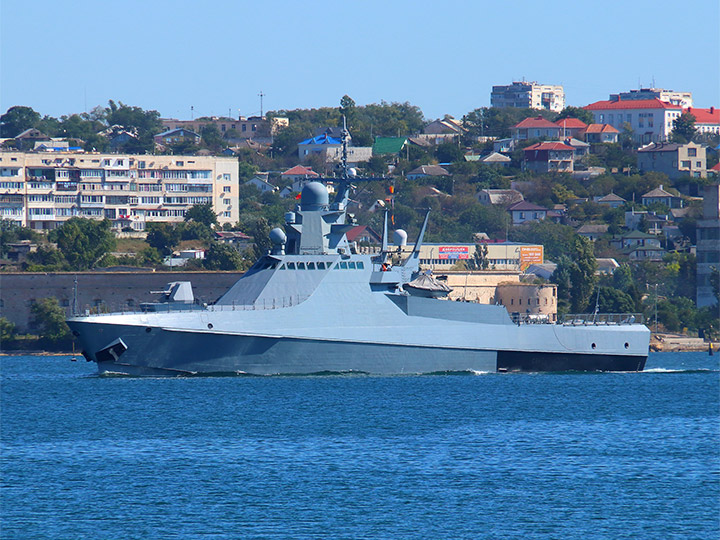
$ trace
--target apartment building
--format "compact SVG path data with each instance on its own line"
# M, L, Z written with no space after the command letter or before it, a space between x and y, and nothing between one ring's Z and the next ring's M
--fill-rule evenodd
M703 196L703 214L702 219L697 221L697 305L699 307L712 306L717 304L717 300L714 295L712 283L712 275L715 270L720 269L720 228L720 187L717 183L713 185L705 186Z
M228 117L216 117L202 118L195 120L180 120L172 118L161 118L160 120L165 130L185 129L200 134L204 126L215 126L222 135L227 135L231 139L270 139L280 130L289 125L289 119L281 117L276 117L269 119L264 116L253 116L247 117L241 116L236 119Z
M628 100L647 100L658 99L665 102L685 108L693 106L693 98L691 92L679 92L658 88L642 88L638 89L609 95L609 101Z
M696 143L691 142L686 144L672 143L652 143L639 149L637 154L638 168L641 172L653 171L662 172L672 179L690 176L697 178L707 178L707 161L706 148Z
M559 85L547 85L530 82L521 81L519 82L514 82L510 85L493 86L491 94L491 106L496 107L528 108L539 109L545 109L557 112L562 111L565 107L565 95L563 86Z
M622 132L627 124L632 129L634 140L641 143L662 142L668 140L669 136L673 129L673 122L681 115L683 110L681 106L668 103L657 98L645 99L599 101L583 107L592 113L594 118L594 123L601 124L609 124Z
M0 219L7 219L36 230L48 230L56 228L72 217L80 217L111 220L114 228L142 231L149 222L182 222L187 210L197 204L211 203L221 224L237 222L239 218L238 203L238 163L236 158L201 156L126 155L73 152L0 152Z

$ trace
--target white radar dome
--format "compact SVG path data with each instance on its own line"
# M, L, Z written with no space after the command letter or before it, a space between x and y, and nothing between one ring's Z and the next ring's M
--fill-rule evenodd
M394 231L393 237L393 241L395 245L399 246L403 246L407 245L407 232L401 229L399 229Z

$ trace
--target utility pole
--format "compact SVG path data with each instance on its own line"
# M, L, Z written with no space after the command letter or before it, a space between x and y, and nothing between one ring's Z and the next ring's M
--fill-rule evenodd
M655 305L654 309L655 313L654 312L655 322L655 332L657 335L658 331L658 319L657 302L658 302L657 289L658 286L657 282L654 286L655 290Z

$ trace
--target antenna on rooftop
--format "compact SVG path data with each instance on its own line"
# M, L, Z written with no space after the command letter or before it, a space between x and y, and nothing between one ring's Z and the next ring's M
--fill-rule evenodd
M194 120L194 106L189 107L191 108L191 120Z
M261 90L259 94L258 95L260 98L260 116L262 119L263 115L263 98L265 95L262 90Z

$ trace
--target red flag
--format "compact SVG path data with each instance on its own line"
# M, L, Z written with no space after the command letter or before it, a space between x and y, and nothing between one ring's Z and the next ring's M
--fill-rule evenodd
M301 193L298 193L295 197L296 201L297 200L301 199Z

